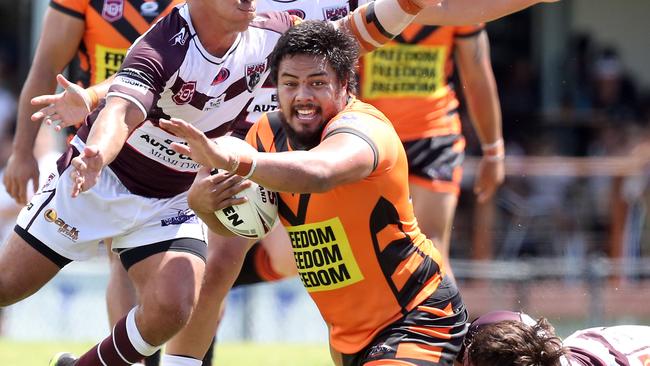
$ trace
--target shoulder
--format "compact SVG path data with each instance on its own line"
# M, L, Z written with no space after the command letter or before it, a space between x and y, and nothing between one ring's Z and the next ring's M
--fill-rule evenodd
M325 136L334 131L342 128L349 129L354 129L367 135L370 136L377 130L392 130L390 124L385 116L380 111L370 104L355 99L350 102L346 108L334 117L325 127L324 132Z

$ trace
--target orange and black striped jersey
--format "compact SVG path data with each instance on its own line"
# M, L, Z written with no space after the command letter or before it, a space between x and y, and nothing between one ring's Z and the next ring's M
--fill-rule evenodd
M375 152L375 167L371 174L360 181L341 185L327 192L306 194L279 193L279 215L289 234L300 279L329 325L331 345L338 351L348 354L357 352L369 343L380 330L401 317L433 293L441 280L440 255L431 241L422 234L417 224L409 198L407 158L399 138L387 118L371 105L352 99L348 105L328 123L323 132L322 140L338 133L352 133L366 141ZM246 140L260 152L290 152L291 146L283 129L280 112L272 112L263 116L249 131Z
M173 7L184 2L183 0L51 0L50 7L85 21L85 27L83 39L79 52L79 67L89 75L79 78L83 80L83 84L93 85L99 83L118 71L128 49L134 41L161 17L169 13Z
M371 103L388 116L403 142L434 136L461 133L460 120L456 112L459 104L449 80L453 72L453 60L454 42L456 38L475 36L483 29L483 25L456 27L452 26L427 26L413 24L391 42L379 49L367 55L362 59L361 98L366 102Z

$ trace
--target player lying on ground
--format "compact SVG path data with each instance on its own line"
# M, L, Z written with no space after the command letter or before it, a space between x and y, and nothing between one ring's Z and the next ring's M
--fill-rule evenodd
M629 325L591 328L577 331L563 340L556 336L553 326L543 317L536 321L524 313L507 311L494 311L479 317L470 324L458 362L465 366L485 366L500 365L523 366L617 366L623 365L632 366L645 366L650 360L650 326Z

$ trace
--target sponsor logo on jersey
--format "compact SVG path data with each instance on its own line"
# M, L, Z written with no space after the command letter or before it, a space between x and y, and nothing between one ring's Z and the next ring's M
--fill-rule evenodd
M212 86L217 85L225 81L230 75L230 71L226 68L221 68L213 80L211 84Z
M172 45L179 45L183 46L187 40L189 36L189 34L184 26L178 33L177 33L169 40Z
M342 18L348 15L349 12L347 6L331 6L333 7L329 7L323 8L323 13L324 19L330 21L334 21Z
M133 69L125 69L120 72L113 81L113 85L118 85L134 91L144 95L149 91L149 87L145 84L141 82L142 78L140 75L143 72Z
M185 223L192 223L197 222L196 216L190 208L185 210L179 210L176 215L171 217L165 218L161 220L161 226L179 225Z
M300 19L304 19L306 18L306 14L303 10L299 9L290 9L285 11L290 14L302 18Z
M155 1L146 1L140 5L140 14L145 17L155 17L159 15L159 4Z
M189 81L191 82L186 82L182 85L180 89L172 98L172 99L177 105L181 105L186 104L191 101L192 98L196 89L196 81Z
M124 0L104 0L104 4L102 10L102 17L109 22L113 22L118 20L123 17L124 7Z
M255 88L260 82L263 74L266 69L266 62L261 62L263 63L249 64L245 65L245 76L247 88L249 92L252 92Z
M224 101L225 99L225 93L215 98L212 98L206 102L203 108L203 111L206 112L210 110L218 108Z
M61 234L65 236L73 241L78 241L79 231L76 227L68 225L62 218L58 217L57 212L53 209L47 209L44 213L44 217L46 221L54 224L59 227L57 231Z
M340 219L337 217L326 221L286 227L287 232L292 246L299 277L308 292L328 291L346 287L363 280L364 278L355 259L349 240Z

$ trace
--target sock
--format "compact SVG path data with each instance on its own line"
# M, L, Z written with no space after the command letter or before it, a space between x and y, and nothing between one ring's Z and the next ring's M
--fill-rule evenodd
M208 350L206 353L205 357L204 357L201 365L204 366L211 366L212 364L216 339L216 335L212 340L212 341Z
M164 354L161 359L162 363L162 366L201 366L202 362L201 360L195 359L190 357L170 355Z
M144 365L147 366L160 366L161 355L161 351L159 350L158 349L155 353L149 356L144 359Z
M125 317L118 321L113 330L112 334L83 355L76 361L75 366L95 366L99 365L122 366L126 366L131 365L154 353L159 347L152 346L145 342L137 329L135 322L135 307Z

